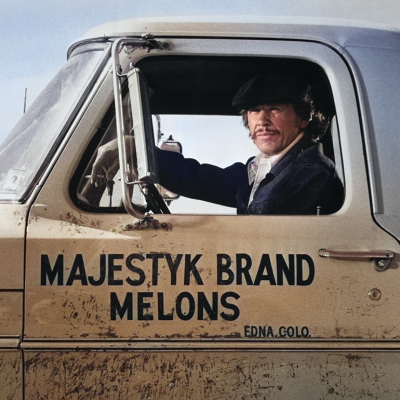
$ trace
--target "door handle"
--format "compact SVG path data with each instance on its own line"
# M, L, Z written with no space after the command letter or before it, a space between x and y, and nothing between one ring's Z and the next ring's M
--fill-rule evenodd
M359 251L339 251L324 249L320 249L318 253L320 257L328 258L360 260L372 260L372 265L375 270L379 271L383 271L387 269L392 259L394 258L395 254L393 251L385 250Z

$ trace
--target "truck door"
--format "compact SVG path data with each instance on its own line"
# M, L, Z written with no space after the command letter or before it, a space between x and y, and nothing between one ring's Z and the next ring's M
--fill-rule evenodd
M232 123L233 112L228 101L245 81L267 68L298 68L306 73L329 102L331 143L326 144L344 182L345 196L341 210L331 215L260 216L235 214L235 209L207 209L207 205L177 200L171 207L172 214L155 214L151 223L140 223L124 211L118 198L118 174L110 204L105 186L92 189L89 176L98 147L114 139L115 129L112 80L110 74L79 121L31 209L27 234L25 315L24 338L26 392L29 398L43 397L51 390L52 398L65 398L66 394L83 389L93 397L103 394L110 398L123 398L132 393L153 398L194 397L242 398L249 394L269 394L277 398L304 397L311 393L340 393L342 386L350 398L364 391L376 394L389 390L392 395L400 390L393 381L387 385L399 356L388 351L400 334L398 302L400 298L396 283L399 247L397 241L375 224L372 218L357 100L351 73L339 53L322 44L298 41L207 39L174 39L171 47L148 52L144 49L120 52L123 71L128 74L130 62L142 71L149 86L151 113L161 115L162 127L183 143L183 155L207 158L211 152L220 154L212 162L229 165L233 151L235 160L245 162L252 154L247 149L232 150L243 138L250 142L238 116ZM127 100L129 88L122 83L122 96ZM187 125L192 118L197 124L197 132ZM129 111L124 110L124 118L129 128ZM186 205L179 212L180 201Z

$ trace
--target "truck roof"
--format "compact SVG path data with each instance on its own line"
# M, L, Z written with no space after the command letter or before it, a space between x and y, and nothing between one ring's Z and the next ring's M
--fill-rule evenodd
M224 16L220 15L210 16L205 15L195 16L159 17L126 19L108 23L92 28L80 39L71 46L69 53L80 43L99 39L109 39L126 36L139 36L146 32L160 37L178 37L265 38L292 38L325 42L334 46L346 47L351 45L373 47L399 48L400 18L392 18L388 12L386 24L384 16L377 16L364 14L358 19L351 14L346 18L336 12L336 3L330 17L315 12L308 15L244 15ZM364 3L363 8L369 7Z

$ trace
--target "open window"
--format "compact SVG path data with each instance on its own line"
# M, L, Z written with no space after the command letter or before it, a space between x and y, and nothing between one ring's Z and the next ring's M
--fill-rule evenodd
M249 158L258 154L258 150L251 141L238 113L231 103L236 92L247 81L258 74L275 71L295 71L303 75L310 82L316 109L324 114L331 122L325 135L321 141L325 155L335 162L341 178L344 181L338 135L338 126L335 119L335 107L329 82L323 69L315 63L299 58L266 57L192 56L173 56L163 55L142 58L135 64L135 68L129 72L126 85L122 87L124 130L126 136L135 135L136 147L136 154L126 156L130 160L144 157L150 169L145 171L139 166L139 180L145 181L140 190L140 185L132 185L129 191L129 198L135 208L143 212L152 208L143 193L148 183L152 186L158 182L155 145L160 139L157 118L160 122L161 130L164 138L171 136L182 144L184 157L219 166L224 168L236 162L246 163ZM76 196L81 206L96 212L121 212L123 208L121 201L121 194L123 183L117 173L111 193L110 186L106 181L94 189L89 179L98 148L116 138L116 129L115 112L113 108L104 119L104 124L94 136L93 142L85 157L76 191ZM235 208L226 207L180 196L179 200L173 201L169 205L172 213L206 214L236 214ZM146 141L140 143L140 139L147 135Z

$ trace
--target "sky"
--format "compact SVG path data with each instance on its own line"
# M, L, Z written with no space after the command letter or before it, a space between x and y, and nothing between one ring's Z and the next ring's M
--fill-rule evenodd
M68 48L73 42L94 26L115 20L136 17L184 15L212 15L216 16L225 14L236 15L267 13L273 15L288 13L295 15L313 15L317 9L320 15L328 17L337 16L346 18L352 16L362 20L372 17L375 21L394 25L400 25L400 0L334 0L307 0L301 2L297 0L147 0L71 0L67 1L53 0L0 0L0 118L2 122L0 128L0 142L16 123L23 113L25 89L27 87L27 103L28 107L44 87L64 64Z

